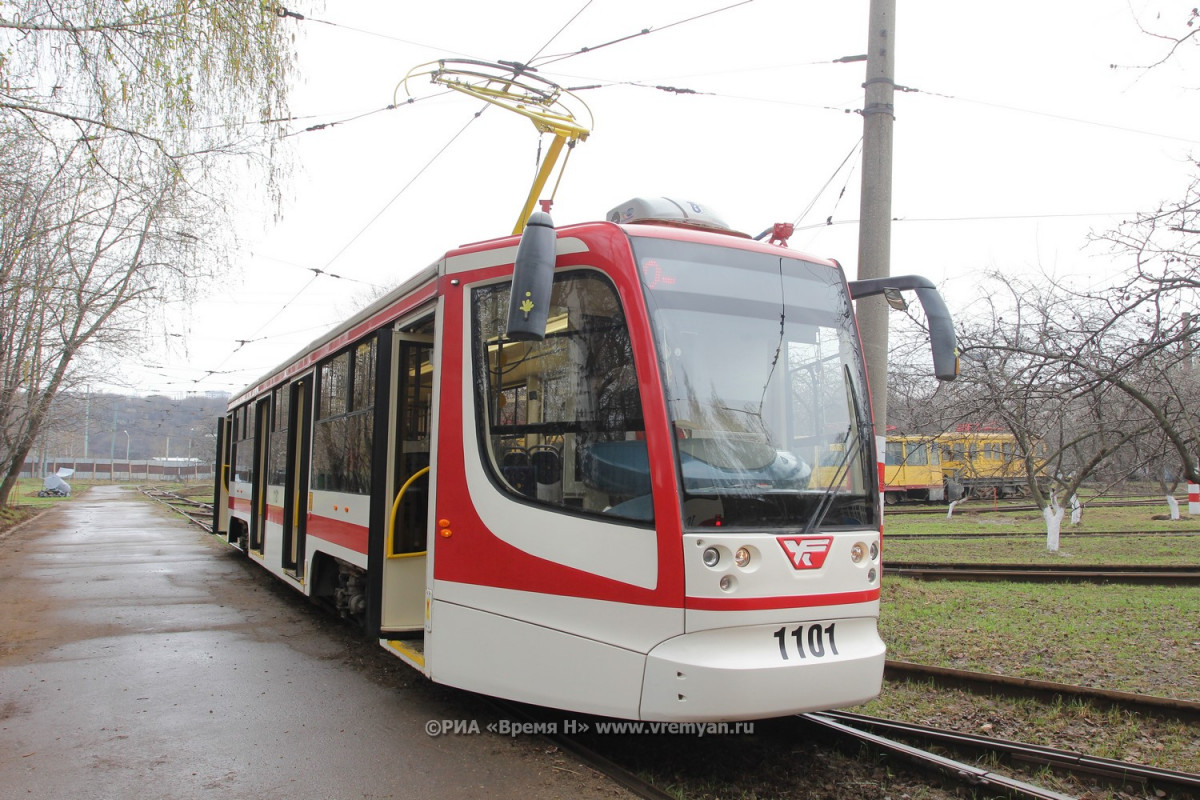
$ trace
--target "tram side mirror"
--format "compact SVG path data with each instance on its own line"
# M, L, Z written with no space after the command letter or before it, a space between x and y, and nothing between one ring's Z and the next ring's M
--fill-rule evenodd
M959 362L956 335L954 331L952 318L939 292L933 288L916 288L915 291L924 311L929 327L934 366L934 372L937 379L943 381L954 381L959 373Z
M556 257L556 232L549 214L538 211L531 215L522 234L515 261L506 334L510 340L541 340L545 338Z
M940 381L953 381L959 375L959 365L956 335L953 328L953 320L939 292L929 280L919 276L910 275L854 281L848 283L851 298L855 299L882 294L891 300L901 290L914 290L922 306L929 328L935 375Z

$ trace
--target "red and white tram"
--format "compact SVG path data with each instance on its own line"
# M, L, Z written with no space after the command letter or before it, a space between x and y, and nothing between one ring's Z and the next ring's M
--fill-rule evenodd
M847 284L840 266L731 232L694 203L633 200L600 222L551 229L544 214L527 227L528 243L516 236L459 247L232 399L218 439L217 533L288 584L356 619L388 649L436 682L534 704L625 718L653 720L738 720L857 704L879 693L885 649L878 635L881 517L878 462L852 297L883 292L883 285ZM888 287L918 288L931 322L937 372L953 378L954 342L940 299L926 281L887 279ZM532 283L513 270L519 251L542 252Z

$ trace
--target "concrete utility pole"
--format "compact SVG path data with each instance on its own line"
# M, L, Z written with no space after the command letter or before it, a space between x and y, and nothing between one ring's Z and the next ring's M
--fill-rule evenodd
M870 0L868 52L865 87L863 160L858 263L858 280L890 276L890 238L894 107L895 35L895 0ZM856 309L868 372L877 437L886 435L887 404L888 306L883 296L858 299Z

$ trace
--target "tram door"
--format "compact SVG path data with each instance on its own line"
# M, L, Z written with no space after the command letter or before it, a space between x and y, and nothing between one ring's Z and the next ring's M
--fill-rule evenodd
M254 410L254 432L253 478L251 504L251 517L248 550L259 554L263 554L264 530L266 523L267 468L269 447L271 405L269 397L256 403Z
M214 475L214 513L213 534L227 534L229 527L229 466L231 445L232 418L219 417L217 421L215 466Z
M297 578L303 578L304 568L305 532L308 504L305 492L308 486L310 457L310 442L309 429L311 417L312 391L312 376L307 376L288 385L287 460L284 480L285 488L283 522L282 564L285 569Z
M386 632L418 631L424 628L426 568L426 540L429 504L432 403L434 379L432 319L423 324L394 334L392 434L390 450L392 454L392 500L385 537L381 629Z

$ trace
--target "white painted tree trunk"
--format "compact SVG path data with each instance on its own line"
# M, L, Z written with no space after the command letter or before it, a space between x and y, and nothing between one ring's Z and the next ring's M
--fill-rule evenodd
M948 509L947 515L947 519L951 519L955 508L959 501L955 500L949 504Z
M1055 494L1051 493L1049 506L1041 510L1045 521L1047 532L1047 549L1051 552L1058 552L1062 519L1065 515L1065 509L1058 502Z
M1073 494L1070 499L1071 515L1071 523L1073 526L1080 524L1082 513L1082 509L1079 501L1077 495Z
M1171 495L1167 495L1166 500L1170 510L1170 519L1174 521L1180 520L1180 506L1178 501Z

